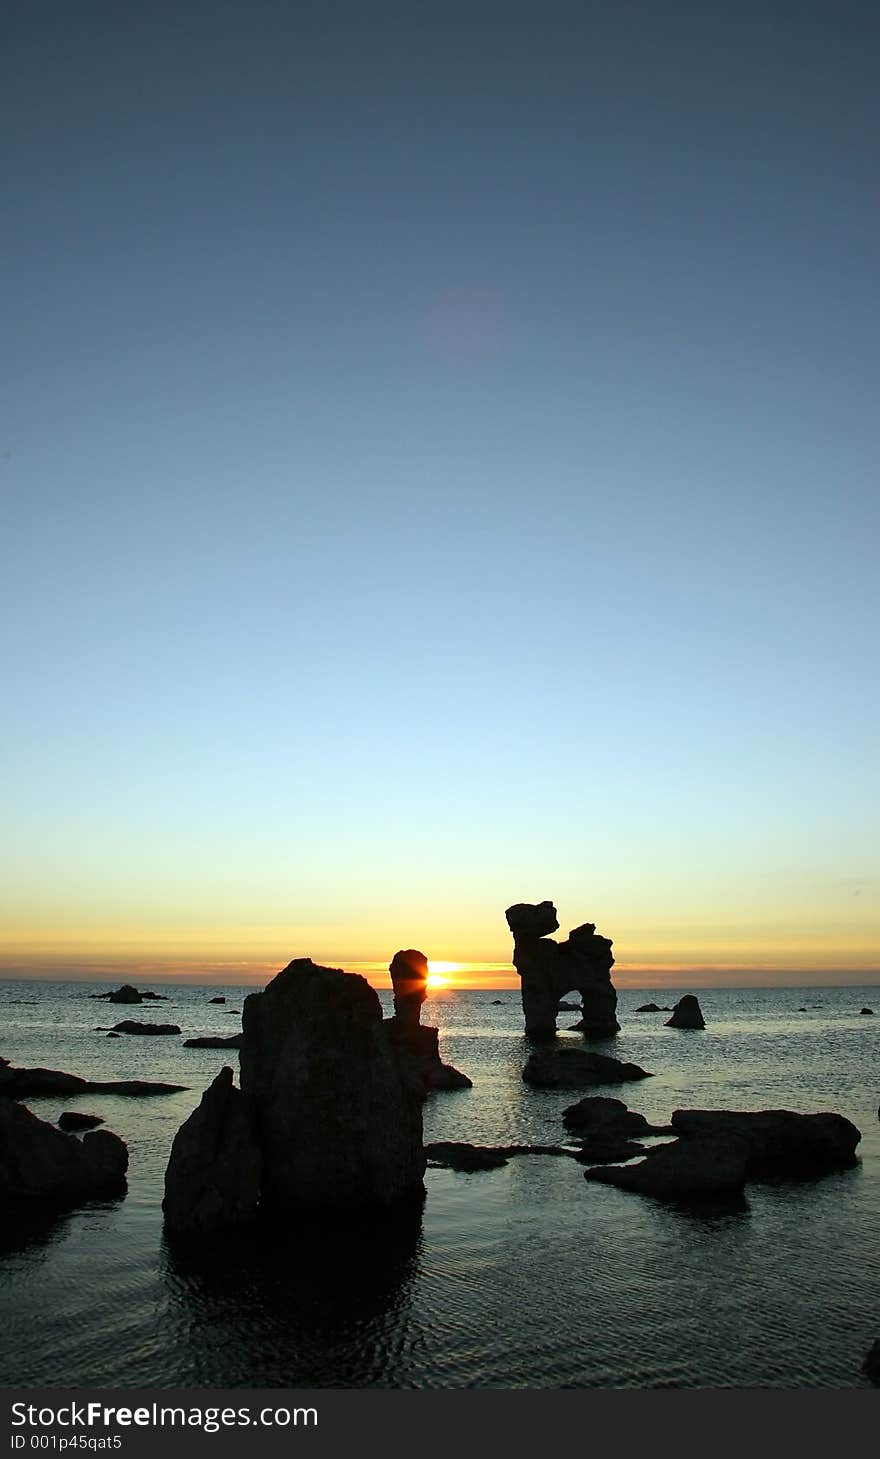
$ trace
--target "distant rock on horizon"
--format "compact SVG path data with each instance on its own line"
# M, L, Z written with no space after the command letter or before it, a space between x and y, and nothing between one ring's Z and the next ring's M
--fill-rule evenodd
M701 1030L705 1028L705 1023L698 999L695 995L687 994L679 1000L672 1011L672 1017L666 1021L665 1026L675 1028L687 1030Z

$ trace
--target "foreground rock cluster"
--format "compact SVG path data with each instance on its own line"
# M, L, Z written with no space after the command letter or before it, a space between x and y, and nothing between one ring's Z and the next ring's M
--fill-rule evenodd
M16 1100L2 1100L0 1104L0 1196L15 1200L65 1203L124 1191L129 1152L123 1141L110 1131L94 1130L80 1139L40 1119Z
M552 1038L556 1031L556 1017L560 1001L568 993L575 991L581 994L583 1017L578 1027L590 1038L599 1039L610 1037L620 1031L616 1016L617 995L609 973L614 963L611 940L596 934L595 924L586 923L574 929L565 942L558 943L548 936L560 927L553 902L545 901L538 904L516 904L506 909L505 915L514 939L513 962L521 978L523 1011L527 1036L534 1039Z
M235 1090L230 1069L223 1069L175 1138L166 1174L163 1210L170 1230L200 1232L244 1224L259 1212L266 1216L383 1206L422 1196L426 1161L422 1141L423 1080L409 1057L403 1057L384 1025L379 997L362 976L316 965L307 958L294 960L262 991L245 998L240 1056L241 1090Z

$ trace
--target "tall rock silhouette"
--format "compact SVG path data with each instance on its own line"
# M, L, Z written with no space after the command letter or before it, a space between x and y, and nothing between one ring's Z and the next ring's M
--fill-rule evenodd
M292 961L263 991L246 997L242 1015L243 1037L240 1053L241 1089L262 1158L261 1210L282 1212L381 1206L423 1193L422 1090L386 1036L379 997L362 976L316 965L308 957Z

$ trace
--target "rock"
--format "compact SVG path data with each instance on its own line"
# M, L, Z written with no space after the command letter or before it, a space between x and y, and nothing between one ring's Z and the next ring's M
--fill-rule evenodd
M210 1004L225 1004L226 1000L225 996L215 996L217 997L212 997L209 1001Z
M240 1049L244 1035L240 1033L229 1037L217 1036L201 1036L183 1040L183 1047L198 1048L223 1049L223 1048Z
M125 1020L112 1027L113 1031L122 1034L142 1036L151 1035L169 1035L180 1034L180 1027L174 1024L155 1024L143 1023L132 1020Z
M523 1081L538 1088L576 1088L596 1085L620 1083L652 1076L638 1065L622 1062L610 1057L578 1049L562 1049L537 1051L529 1056L522 1074Z
M581 1011L581 1005L563 1000L559 1002L557 1012L569 1011Z
M93 999L104 999L117 1004L138 1004L142 1002L142 995L137 988L131 985L123 985L118 989L100 994L88 995Z
M425 1154L432 1165L466 1173L498 1168L506 1164L510 1158L525 1155L547 1155L568 1157L580 1161L584 1158L581 1151L558 1145L526 1144L517 1144L501 1146L481 1146L463 1142L453 1142L439 1141L425 1145ZM636 1150L640 1151L642 1147L636 1146Z
M658 1004L650 1002L637 1007L634 1011L638 1013L647 1012L653 1012L662 1011Z
M527 1036L537 1039L555 1036L557 1009L564 995L574 991L581 995L584 1031L588 1037L598 1039L612 1036L620 1029L615 1014L617 996L609 974L614 962L611 940L597 935L594 924L586 923L572 930L564 943L557 943L546 935L559 927L555 906L545 901L539 904L515 904L507 909L505 915L514 939L513 962L521 978L523 1007Z
M423 1196L422 1090L397 1055L383 1027L380 999L364 978L298 958L289 964L262 992L249 995L244 1002L241 1086L263 1160L262 1205L275 1212L391 1206L395 1201Z
M746 1142L734 1136L679 1140L656 1147L648 1152L644 1160L629 1166L592 1168L584 1172L585 1179L613 1185L619 1188L669 1199L729 1196L741 1193L745 1180L748 1149Z
M467 1173L498 1168L508 1163L508 1157L505 1149L501 1147L482 1147L462 1142L434 1142L425 1146L426 1157L434 1164L457 1171Z
M684 995L674 1007L671 1018L667 1020L665 1026L691 1030L703 1029L705 1024L698 1000L694 995Z
M425 1000L428 971L428 961L424 954L414 949L396 952L389 967L394 993L394 1016L384 1022L384 1027L398 1058L409 1062L413 1074L421 1083L425 1092L471 1088L473 1081L452 1066L442 1063L439 1052L439 1029L420 1025L421 1004Z
M497 999L492 1001L492 1006L503 1006L503 1000Z
M63 1131L82 1131L94 1128L104 1123L103 1118L93 1114L82 1113L74 1111L65 1111L59 1116L58 1124Z
M868 1007L863 1007L860 1011L860 1015L873 1015L874 1010Z
M124 1142L109 1131L96 1131L85 1135L81 1142L75 1135L65 1133L39 1118L24 1106L11 1101L1 1101L0 1106L0 1195L11 1198L68 1202L124 1190L128 1156Z
M234 1085L232 1069L225 1066L205 1091L199 1104L175 1135L165 1176L165 1191L162 1207L167 1227L177 1232L204 1233L247 1225L255 1220L259 1204L262 1160L242 1094Z
M752 1112L716 1110L677 1110L672 1114L671 1125L676 1134L686 1138L738 1138L744 1141L747 1150L749 1174L797 1174L850 1166L855 1163L855 1149L862 1135L856 1126L839 1114L828 1112L804 1114L783 1110Z
M425 1001L428 973L428 962L426 956L418 950L409 949L396 952L389 967L393 991L394 1013L398 1026L417 1026L420 1021L421 1004Z
M122 1036L116 1032L111 1030L106 1035L107 1038L119 1039Z
M865 1374L873 1384L880 1386L880 1338L873 1343L863 1360L862 1369Z
M606 1141L626 1139L631 1135L642 1135L655 1132L644 1115L628 1109L623 1101L608 1097L588 1096L563 1110L562 1119L568 1129L587 1138Z
M589 1165L616 1164L647 1153L647 1147L635 1141L596 1138L585 1140L577 1157L581 1162Z
M85 1093L101 1093L137 1097L185 1091L186 1086L141 1080L105 1081L91 1081L68 1073L40 1068L12 1068L6 1065L6 1076L0 1082L0 1094L7 1094L14 1098L45 1096L64 1096Z

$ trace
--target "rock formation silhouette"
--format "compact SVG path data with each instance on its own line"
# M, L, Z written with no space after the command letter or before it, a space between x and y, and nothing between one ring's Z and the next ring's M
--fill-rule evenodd
M459 1071L441 1060L439 1050L439 1029L420 1023L421 1008L426 996L429 960L416 948L396 951L389 968L394 995L394 1016L384 1024L388 1035L401 1057L410 1060L414 1071L423 1084L425 1091L472 1087L472 1081Z
M665 1026L682 1029L695 1030L701 1030L705 1028L705 1023L699 1002L695 995L688 994L683 996L674 1007L671 1018L665 1022Z
M595 924L587 923L572 930L565 942L557 943L547 935L560 927L555 907L549 900L538 904L515 904L507 909L505 915L514 939L513 963L521 978L523 1007L527 1036L536 1039L554 1037L556 1030L556 1017L560 999L569 992L580 992L584 1016L578 1027L589 1039L612 1037L619 1029L616 1013L617 996L609 972L614 963L611 940L596 934Z

